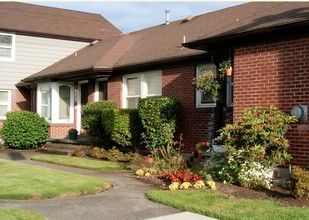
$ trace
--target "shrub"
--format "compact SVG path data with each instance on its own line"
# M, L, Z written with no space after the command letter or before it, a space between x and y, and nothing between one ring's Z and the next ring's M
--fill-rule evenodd
M141 134L143 131L142 125L139 117L137 109L106 109L102 111L102 124L106 132L111 138L114 142L124 147L131 146L137 147L141 141Z
M45 142L48 137L48 124L45 119L41 117L37 114L32 112L26 111L17 111L15 112L11 112L7 113L6 118L3 124L2 137L7 148L24 149L28 149L35 148L41 145Z
M167 128L174 136L176 129L180 111L180 104L178 100L172 98L166 97L161 97L159 98L148 98L140 100L138 106L139 115L141 119L143 126L145 130L145 135L147 136L149 144L148 147L152 150L159 148L168 144L169 139L166 132Z
M270 183L269 177L271 174L269 170L272 166L284 163L292 158L287 152L289 146L289 142L284 136L289 128L289 124L296 121L295 116L289 116L280 111L276 108L272 106L263 109L257 106L246 109L242 112L242 116L239 121L231 125L227 125L220 130L224 142L224 146L228 151L225 153L215 155L208 163L209 167L212 171L212 174L219 178L219 179L240 184L244 186L255 188L264 187L268 187Z
M106 134L104 129L102 125L102 121L101 117L103 109L109 109L116 108L116 104L114 102L110 101L109 101L104 100L92 103L87 103L83 108L82 119L82 123L84 128L87 132L88 134L93 136L96 137L106 138L108 137Z
M309 199L309 172L306 171L297 166L293 166L292 169L293 173L288 182L289 183L291 187L292 193L294 196Z

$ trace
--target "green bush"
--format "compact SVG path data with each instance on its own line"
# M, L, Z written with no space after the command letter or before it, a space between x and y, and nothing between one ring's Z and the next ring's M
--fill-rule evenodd
M125 147L129 146L133 146L137 148L141 141L141 133L143 132L143 128L139 117L137 109L106 109L102 111L102 124L106 132L111 138L114 142L120 145Z
M10 112L6 114L6 119L3 124L2 137L7 148L22 149L28 149L35 148L41 145L45 142L48 137L48 124L45 119L41 117L37 114L32 112L26 111L17 111L15 112Z
M307 199L309 199L309 172L297 166L293 166L292 169L293 173L288 182L290 184L293 196L300 197Z
M87 103L83 108L82 119L82 123L84 128L90 136L91 135L95 137L106 138L107 138L105 131L102 125L102 121L101 117L103 109L109 109L116 108L116 104L114 102L110 101L102 100L104 101L100 101L92 103Z
M227 125L220 130L224 143L223 147L228 150L226 153L217 155L213 158L209 164L214 174L222 180L237 183L244 186L254 188L265 187L269 187L271 179L271 173L270 168L276 165L283 164L292 158L287 152L289 146L289 142L284 136L287 131L290 127L289 124L298 120L293 116L289 116L272 106L263 109L260 107L256 106L244 110L238 122Z
M148 98L140 100L138 106L139 115L141 119L143 126L145 130L145 134L149 143L148 146L151 150L157 149L168 144L169 140L167 136L171 135L165 130L169 130L174 136L177 126L177 122L179 117L180 109L180 104L178 100L172 98L166 97L162 97L158 98Z

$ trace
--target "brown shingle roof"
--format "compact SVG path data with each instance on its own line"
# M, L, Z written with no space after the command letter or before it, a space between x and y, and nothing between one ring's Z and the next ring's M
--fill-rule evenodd
M0 30L5 31L9 31L30 34L66 38L83 39L87 41L90 41L94 39L105 39L116 36L120 36L121 32L117 28L99 14L95 14L75 11L41 6L15 2L0 2L0 13L1 17L0 22Z
M96 66L104 66L110 68L125 68L136 65L145 65L155 62L164 62L173 60L177 58L195 56L205 54L205 52L181 47L185 35L186 41L191 41L236 33L246 31L248 32L259 28L261 29L309 19L309 15L308 11L309 3L305 2L297 3L291 2L287 3L277 2L260 2L256 3L252 2L197 16L189 21L185 22L181 20L172 22L168 25L163 24L128 34L111 40L103 41L92 47L88 47L81 50L78 53L80 57L71 56L32 76L26 80L30 80L35 76L51 76L56 73L67 72L89 68L95 69Z
M309 2L252 2L250 3L244 4L203 15L208 20L208 24L202 25L204 34L202 36L192 40L189 44L202 40L215 38L243 33L248 33L269 28L273 28L305 21L309 21Z

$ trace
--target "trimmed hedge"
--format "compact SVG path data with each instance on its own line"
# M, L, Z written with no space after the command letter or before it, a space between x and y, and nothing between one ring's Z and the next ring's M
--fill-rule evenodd
M6 119L3 124L2 135L6 148L23 149L28 149L35 148L41 145L45 142L48 137L48 124L44 118L33 112L27 111L18 111L14 112L10 112L6 114Z
M105 130L102 125L102 111L105 109L112 109L116 108L116 103L115 103L111 101L103 100L97 102L91 103L87 103L83 108L82 119L82 123L84 128L87 132L90 135L101 138L106 139L107 137Z
M107 134L110 135L112 141L124 147L131 146L137 147L141 141L141 135L140 135L143 131L142 125L139 117L137 109L106 109L102 111L102 124Z
M174 135L176 130L180 112L180 102L176 99L168 97L160 97L158 98L148 98L140 100L138 106L139 115L141 119L145 132L146 136L151 143L150 150L157 149L163 146L167 145L169 139L166 135L166 128L168 127Z

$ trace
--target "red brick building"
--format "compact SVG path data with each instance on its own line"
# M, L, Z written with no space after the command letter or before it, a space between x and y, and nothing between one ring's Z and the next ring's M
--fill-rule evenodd
M188 148L205 139L209 140L215 137L215 131L225 123L237 119L241 110L252 105L274 105L289 114L292 108L300 104L307 105L309 97L306 93L309 81L308 74L309 50L309 3L305 2L260 2L256 3L252 2L197 16L152 27L131 33L96 41L75 52L45 69L23 79L19 85L31 88L32 109L50 121L50 137L66 137L68 128L75 127L81 131L81 108L85 103L106 99L115 101L120 108L135 108L139 99L147 97L167 96L178 98L181 103L181 124L178 132L183 133L185 146ZM226 79L226 88L221 103L215 103L192 88L192 79L205 70L217 71L219 63L226 59L233 59L233 77ZM309 126L308 119L295 124L288 135L291 145L290 150L294 158L292 163L309 168Z

